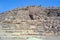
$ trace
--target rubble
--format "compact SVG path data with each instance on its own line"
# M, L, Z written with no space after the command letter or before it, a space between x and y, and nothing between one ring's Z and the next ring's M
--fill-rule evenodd
M25 37L30 36L36 36L34 37L40 36L49 36L58 35L56 36L60 35L60 7L59 9L53 8L47 8L35 6L29 6L31 7L20 8L14 9L10 11L4 12L4 14L1 14L0 17L0 32L4 34L0 34L0 36L27 36ZM49 35L47 35L47 34L48 34Z

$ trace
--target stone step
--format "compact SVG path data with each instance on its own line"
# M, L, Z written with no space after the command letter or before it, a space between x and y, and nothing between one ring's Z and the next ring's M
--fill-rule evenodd
M45 35L45 32L43 31L37 30L39 31L29 30L0 30L0 36L3 35L7 35L8 33L8 37L10 35L18 35L16 34L21 35Z
M0 40L28 40L28 38L37 38L42 39L40 38L45 38L45 36L0 36Z
M0 40L26 40L26 38L20 37L8 37L4 36L6 37L0 37Z

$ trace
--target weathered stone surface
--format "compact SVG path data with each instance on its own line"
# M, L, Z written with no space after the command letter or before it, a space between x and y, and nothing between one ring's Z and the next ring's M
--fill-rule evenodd
M3 37L5 40L6 38L7 37L11 38L10 37L13 39L10 40L15 40L14 37L17 37L18 40L21 39L22 40L27 39L27 38L32 36L33 37L39 37L46 36L48 39L48 36L57 36L55 35L60 36L60 7L59 9L57 8L58 9L54 8L47 8L35 6L29 6L31 7L27 7L14 9L10 11L4 12L4 14L1 14L0 17L0 36ZM0 39L2 40L2 38ZM29 17L29 15L30 15L30 16ZM32 17L31 18L31 16L32 16ZM34 19L31 19L32 18ZM14 38L12 38L12 37L13 37ZM20 38L21 37L23 38ZM8 39L7 38L7 40L8 40ZM4 38L4 37L5 37L5 38Z

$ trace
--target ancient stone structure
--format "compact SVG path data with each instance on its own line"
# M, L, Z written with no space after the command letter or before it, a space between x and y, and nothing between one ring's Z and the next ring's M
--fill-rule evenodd
M37 6L28 6L30 7L18 8L14 9L10 11L4 12L4 13L0 15L0 38L1 40L5 39L8 40L8 39L15 40L26 40L30 37L34 37L39 38L41 37L42 38L50 36L59 36L60 34L60 8L56 7L58 8L53 7L55 8L50 7L52 8L48 8Z

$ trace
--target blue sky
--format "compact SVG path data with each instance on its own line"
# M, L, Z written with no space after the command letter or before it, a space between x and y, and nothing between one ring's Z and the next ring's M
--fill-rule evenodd
M37 5L48 6L60 6L60 0L0 0L0 12L2 12L13 9L19 7L21 7L33 5L39 6Z

